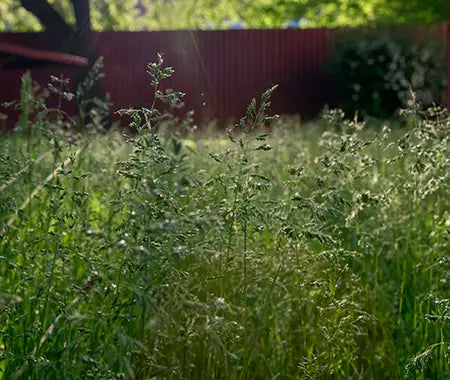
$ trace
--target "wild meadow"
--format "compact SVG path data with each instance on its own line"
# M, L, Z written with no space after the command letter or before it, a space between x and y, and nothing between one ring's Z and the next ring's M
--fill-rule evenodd
M159 110L161 103L177 105L184 94L160 92L160 82L173 73L160 59L148 66L149 78L156 92L153 106L119 111L131 128L102 130L102 114L81 102L78 118L69 117L59 108L48 108L44 94L35 90L28 75L23 79L21 100L13 106L22 112L14 133L0 135L0 375L5 379L390 379L449 379L450 371L449 139L450 119L446 111L438 108L422 110L412 94L412 105L396 122L365 124L336 110L326 111L322 119L305 126L270 115L271 88L258 99L249 101L247 112L237 124L221 131L194 130L189 114L182 120ZM61 102L79 100L83 85L75 95L67 91L64 79L53 78L48 91ZM95 72L84 85L96 79Z

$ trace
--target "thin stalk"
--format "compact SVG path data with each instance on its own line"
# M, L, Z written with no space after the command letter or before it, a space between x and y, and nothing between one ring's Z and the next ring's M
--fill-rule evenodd
M54 253L53 255L50 276L46 292L43 314L43 320L42 324L43 328L46 325L47 321L47 316L49 300L52 284L53 286L53 281L56 264L56 260L58 253L59 249L54 249Z
M65 310L61 312L58 315L49 326L41 337L38 344L34 348L29 356L35 357L37 350L41 348L44 344L48 338L53 332L56 325L61 318L65 315L65 311L71 307L73 307L89 292L93 285L96 274L89 276L83 285L83 291L73 298L72 300ZM29 366L29 361L26 361L12 377L11 379L15 380L22 376L22 375Z
M233 234L233 230L234 224L236 220L236 211L239 192L239 185L242 175L243 168L244 164L242 159L240 163L237 179L235 183L234 198L232 207L231 212L232 214L228 234L228 239L226 248L225 261L225 270L223 274L221 271L221 285L220 294L222 298L224 295L224 282L228 272L228 268L229 258L231 250L231 246ZM222 263L220 263L221 269L222 271Z
M243 227L243 282L244 304L244 379L247 379L248 369L248 311L248 285L247 262L247 225L248 213L247 206L249 183L249 179L248 174L245 183L245 189L243 193ZM243 155L246 160L247 154L247 150L248 146L246 144Z
M245 203L244 207L243 232L243 239L244 237L243 246L243 277L244 307L244 379L248 378L247 377L248 369L248 304L248 293L247 264L247 212ZM244 202L246 202L246 195L244 198Z

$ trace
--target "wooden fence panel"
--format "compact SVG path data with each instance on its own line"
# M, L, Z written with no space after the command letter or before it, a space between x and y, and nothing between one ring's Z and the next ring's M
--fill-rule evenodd
M165 63L176 69L173 77L166 81L165 88L172 88L186 93L184 110L195 110L197 120L217 119L222 122L242 116L250 100L274 84L279 85L272 102L272 112L283 114L298 114L304 119L314 118L326 104L333 106L336 102L337 89L333 79L326 71L327 60L331 56L338 31L334 29L274 29L266 30L171 31L139 32L95 32L95 44L98 54L104 57L104 71L103 88L110 94L114 110L125 107L151 103L152 91L146 68L147 63L155 61L157 52L163 53ZM19 98L20 78L27 67L0 68L0 103ZM51 37L43 33L0 33L0 42L14 43L48 50L52 48ZM70 77L72 73L70 68L46 64L30 68L33 78L42 85L48 83L50 73L56 75L61 72ZM437 34L443 38L447 36L447 25L437 25Z

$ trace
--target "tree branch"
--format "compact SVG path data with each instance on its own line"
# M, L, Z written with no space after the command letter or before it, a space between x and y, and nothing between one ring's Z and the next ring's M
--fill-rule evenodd
M59 45L62 48L66 42L74 32L70 25L66 23L60 14L45 0L20 0L23 7L37 17L46 30L48 31Z
M76 20L77 30L91 30L90 9L89 4L89 0L70 0L73 7Z

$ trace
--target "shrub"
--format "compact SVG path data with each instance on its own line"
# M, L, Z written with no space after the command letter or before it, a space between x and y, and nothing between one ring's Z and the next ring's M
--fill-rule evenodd
M445 70L442 46L435 42L426 41L419 43L404 37L397 37L392 33L385 32L380 35L375 35L370 32L362 36L350 36L346 34L339 36L335 53L330 64L330 69L338 80L340 105L347 113L355 113L356 109L367 115L380 118L387 118L392 116L401 108L411 106L410 99L411 88L416 94L417 100L426 107L442 98L442 92L445 85Z

